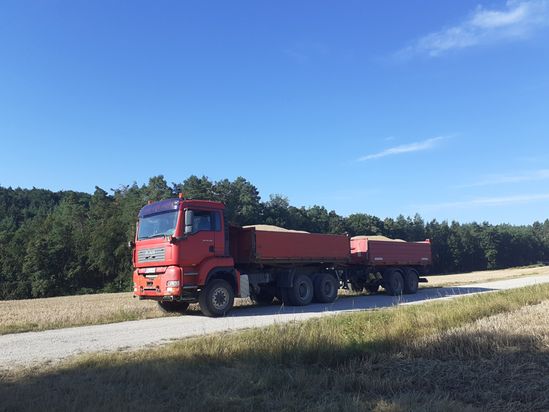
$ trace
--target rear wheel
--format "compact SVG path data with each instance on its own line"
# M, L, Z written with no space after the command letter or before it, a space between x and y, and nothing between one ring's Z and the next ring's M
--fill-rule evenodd
M403 294L404 282L403 272L399 269L388 269L383 275L383 285L386 292L390 295L395 296Z
M181 312L181 313L186 311L190 303L186 302L174 301L160 301L159 303L158 301L158 306L163 312L170 313L177 312Z
M209 282L201 292L199 298L200 309L203 314L210 317L218 317L226 315L232 308L234 303L234 291L230 284L225 279L216 279Z
M337 292L339 287L338 282L335 277L327 273L322 273L315 278L314 285L314 297L317 302L326 303L330 303L334 301L337 297Z
M304 306L309 304L312 300L314 295L313 288L313 284L311 280L308 276L304 275L298 275L294 277L293 288L286 289L287 297L290 303L295 306Z
M407 268L404 272L404 283L403 290L405 294L413 294L417 293L418 287L419 274L416 270L411 268Z

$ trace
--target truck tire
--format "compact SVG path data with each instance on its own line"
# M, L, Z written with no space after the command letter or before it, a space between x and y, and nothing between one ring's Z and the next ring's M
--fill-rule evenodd
M330 274L326 273L321 273L315 278L314 285L314 295L315 301L322 303L330 303L334 301L337 297L339 287L338 282L335 277Z
M405 294L413 294L417 293L418 287L419 274L415 269L411 268L406 268L404 271L404 283L403 290Z
M159 302L158 303L158 307L164 312L168 313L172 313L177 312L182 313L186 311L190 303L186 302L174 301L161 301Z
M304 306L310 304L312 300L314 295L314 291L313 284L311 280L308 276L301 274L294 277L293 285L292 288L286 289L287 296L290 304L294 306Z
M404 284L404 277L402 271L399 269L388 269L383 275L383 286L388 295L397 296L403 294Z
M224 316L232 309L234 302L234 291L231 285L225 279L214 279L208 283L204 289L200 292L199 299L199 303L201 311L204 315L211 317L217 317Z
M257 304L258 305L263 305L263 306L272 304L273 301L275 296L273 292L268 288L264 287L260 287L259 292L260 293L254 294L250 296L253 302Z

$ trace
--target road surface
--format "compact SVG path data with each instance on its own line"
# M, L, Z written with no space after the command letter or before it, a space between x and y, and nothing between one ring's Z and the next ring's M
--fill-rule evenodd
M241 308L233 311L230 316L223 318L211 318L195 315L151 319L102 325L86 326L36 332L19 333L0 336L0 370L14 369L47 362L55 362L74 355L92 352L138 349L146 346L163 344L171 340L222 332L303 320L342 313L410 304L418 304L433 300L450 299L465 295L508 289L549 282L549 273L544 275L442 288L420 289L417 294L394 297L382 294L378 295L341 298L331 304L314 304L304 307L285 307L277 306Z

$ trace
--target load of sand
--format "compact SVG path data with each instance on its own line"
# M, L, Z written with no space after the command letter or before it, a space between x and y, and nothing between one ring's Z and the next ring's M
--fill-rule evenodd
M284 228L272 225L259 224L257 225L251 225L243 226L243 228L254 228L258 231L284 232L303 233L308 233L310 232L303 231L286 229Z
M371 236L356 236L351 239L365 239L377 241L384 241L401 242L405 242L404 240L400 239L394 239L379 235L375 235Z

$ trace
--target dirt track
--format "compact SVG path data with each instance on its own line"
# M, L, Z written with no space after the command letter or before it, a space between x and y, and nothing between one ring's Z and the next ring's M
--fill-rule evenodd
M543 275L442 288L422 289L415 295L406 295L398 298L385 295L350 297L338 300L332 304L315 304L304 307L284 307L276 306L243 308L232 312L231 316L214 319L196 315L153 319L34 332L11 334L0 336L0 345L2 349L0 357L0 369L11 369L46 362L57 361L70 356L90 352L126 350L161 344L171 340L214 333L243 329L293 321L299 321L317 317L341 313L387 307L399 304L416 304L435 299L448 299L463 295L509 289L541 283L549 283L549 271L545 271Z

